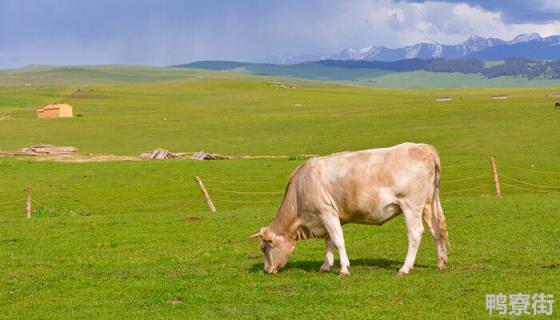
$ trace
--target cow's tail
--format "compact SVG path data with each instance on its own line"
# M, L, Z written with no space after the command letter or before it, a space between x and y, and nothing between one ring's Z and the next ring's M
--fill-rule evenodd
M450 245L447 228L445 215L441 204L440 197L440 184L441 166L439 158L436 153L434 161L435 166L434 181L433 195L432 206L432 214L435 219L433 228L437 228L438 234L445 244Z

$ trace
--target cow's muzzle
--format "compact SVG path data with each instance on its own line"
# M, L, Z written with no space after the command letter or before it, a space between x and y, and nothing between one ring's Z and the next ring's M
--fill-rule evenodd
M269 274L273 274L278 272L278 269L276 268L269 268L265 267L264 270L265 272Z

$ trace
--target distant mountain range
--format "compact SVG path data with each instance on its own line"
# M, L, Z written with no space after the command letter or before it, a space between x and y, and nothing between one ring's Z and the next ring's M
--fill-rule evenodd
M409 59L434 59L438 58L449 59L475 59L487 61L492 60L502 60L513 57L520 57L538 60L553 60L560 59L560 36L541 37L538 33L520 34L510 41L494 38L486 38L478 36L472 36L462 43L454 45L448 45L436 43L421 43L396 49L371 45L360 49L348 48L335 55L309 55L297 57L292 56L283 58L279 57L258 59L260 63L291 64L311 61L326 60L353 60L376 61L395 61Z
M223 71L236 71L259 75L289 77L319 80L354 81L376 84L391 81L391 77L406 79L406 75L419 78L425 77L424 81L434 78L444 79L441 74L448 74L448 80L459 78L471 79L475 84L475 80L501 78L513 81L527 81L537 83L551 80L560 81L560 36L542 37L536 33L519 35L510 41L494 38L487 38L472 36L462 43L455 45L444 45L436 43L423 43L396 49L371 46L359 49L348 48L337 54L297 57L278 57L267 60L261 59L257 62L215 61L199 61L174 67ZM472 85L466 80L465 86ZM394 76L398 73L403 75Z

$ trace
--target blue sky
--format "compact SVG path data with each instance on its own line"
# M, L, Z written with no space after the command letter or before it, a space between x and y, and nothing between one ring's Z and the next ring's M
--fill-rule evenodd
M206 59L251 60L269 56L282 56L337 52L347 47L363 47L371 44L395 47L423 41L435 41L443 43L459 43L472 34L510 39L520 33L538 32L542 35L560 34L560 0L463 1L445 0L424 1L420 0L399 1L391 0L288 0L280 1L258 0L221 1L215 0L110 0L0 0L0 68L18 67L29 64L92 64L125 63L159 65L175 64Z

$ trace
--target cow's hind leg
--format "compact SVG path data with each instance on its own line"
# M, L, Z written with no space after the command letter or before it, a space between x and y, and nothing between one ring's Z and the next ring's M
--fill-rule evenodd
M330 237L327 236L326 240L325 238L326 248L327 250L325 260L323 264L320 269L320 272L330 272L331 267L334 265L334 252L333 254L334 245L330 238Z
M399 274L408 274L413 268L417 253L421 240L422 235L424 228L422 222L422 218L423 206L401 205L401 209L403 210L404 218L406 224L408 239L408 249L404 264L399 270Z
M428 227L436 244L437 254L438 258L437 267L442 270L443 270L447 261L447 251L445 245L445 241L441 235L441 231L439 227L439 221L435 215L436 214L432 209L432 204L425 204L423 215L425 223L429 226ZM437 206L435 209L438 210Z
M336 247L339 253L341 266L340 275L348 275L350 274L348 270L350 265L350 263L346 253L345 244L342 228L338 215L334 212L322 212L321 218L324 225L334 246Z

